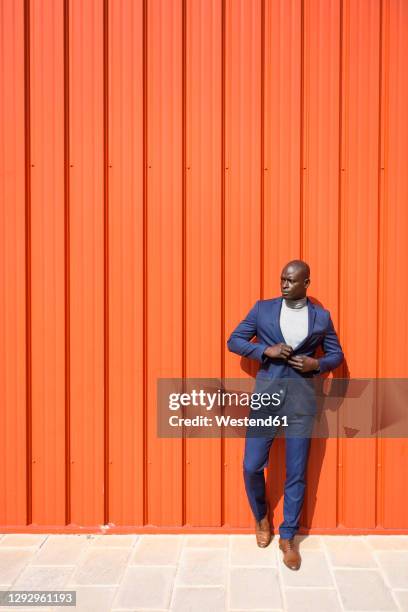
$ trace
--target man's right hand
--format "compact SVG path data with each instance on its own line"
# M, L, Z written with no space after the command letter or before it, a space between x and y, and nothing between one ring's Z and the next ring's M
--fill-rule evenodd
M287 359L293 353L293 349L291 346L284 343L279 343L269 347L264 351L264 355L272 359L280 358Z

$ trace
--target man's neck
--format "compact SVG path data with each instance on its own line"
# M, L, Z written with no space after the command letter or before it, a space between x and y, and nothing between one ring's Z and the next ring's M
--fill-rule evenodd
M305 296L305 297L297 299L288 299L284 298L285 305L290 308L297 309L304 307L307 303L307 296Z

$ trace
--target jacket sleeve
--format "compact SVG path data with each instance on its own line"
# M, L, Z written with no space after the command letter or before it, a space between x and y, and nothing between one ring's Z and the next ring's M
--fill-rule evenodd
M325 355L318 359L319 363L319 372L321 373L335 369L344 361L344 355L330 315L327 328L322 344Z
M268 345L260 342L249 342L257 334L257 322L259 307L259 299L252 308L231 334L227 342L228 350L245 357L263 362L267 358L263 354Z

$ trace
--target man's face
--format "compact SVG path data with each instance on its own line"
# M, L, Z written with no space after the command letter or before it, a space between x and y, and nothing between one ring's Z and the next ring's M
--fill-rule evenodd
M286 299L299 299L305 297L307 288L310 283L310 279L305 278L305 272L300 268L290 266L282 270L280 284L281 282L281 290L282 296Z

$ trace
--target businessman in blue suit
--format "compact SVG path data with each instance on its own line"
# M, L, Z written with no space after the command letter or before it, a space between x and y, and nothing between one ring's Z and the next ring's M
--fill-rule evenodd
M292 400L291 426L293 430L310 432L305 435L285 435L286 476L284 494L284 519L279 528L279 546L283 553L283 560L286 566L294 570L300 569L301 558L294 542L294 537L299 528L299 521L304 499L306 483L305 477L310 445L310 433L316 410L315 395L310 392L312 379L322 373L335 369L342 363L344 356L329 311L311 302L306 295L310 282L310 269L308 264L301 260L292 260L283 268L280 281L282 297L257 301L247 315L232 333L227 343L229 350L242 356L256 360L261 364L256 377L256 389L277 383L283 396ZM255 518L255 531L258 546L265 547L270 543L271 533L265 491L264 469L268 464L270 447L277 432L275 427L271 435L253 436L246 434L243 468L245 486L249 502ZM317 359L314 355L320 345L325 355Z

